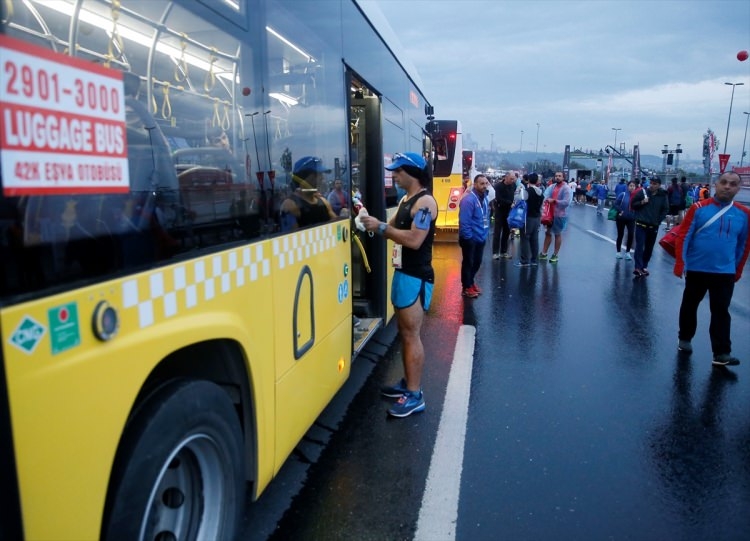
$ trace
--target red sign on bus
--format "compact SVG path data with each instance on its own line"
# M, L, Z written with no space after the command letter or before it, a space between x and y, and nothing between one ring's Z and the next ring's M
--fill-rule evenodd
M60 194L129 192L129 176L127 153L125 101L122 73L94 63L75 58L5 36L0 34L0 52L2 79L0 86L0 161L2 165L3 194L7 196Z

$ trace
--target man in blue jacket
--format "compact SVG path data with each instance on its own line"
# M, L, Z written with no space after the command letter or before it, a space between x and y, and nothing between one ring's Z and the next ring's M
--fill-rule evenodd
M711 318L709 330L713 355L713 366L736 366L741 362L731 355L731 341L730 336L731 318L729 311L735 282L739 280L750 251L750 238L748 231L750 220L750 209L733 201L740 189L741 183L739 175L734 172L725 172L717 179L714 198L699 201L688 210L675 242L676 259L673 271L676 276L686 278L679 318L678 349L686 353L692 353L691 341L696 332L698 307L707 291L709 295Z
M604 180L600 180L598 184L595 187L597 202L597 215L602 215L605 204L608 197L608 187Z
M482 257L489 229L489 209L486 196L489 183L488 178L480 174L474 178L473 188L464 194L459 204L459 244L462 250L461 278L462 282L462 295L469 298L476 298L482 292L475 283L475 277L482 263Z

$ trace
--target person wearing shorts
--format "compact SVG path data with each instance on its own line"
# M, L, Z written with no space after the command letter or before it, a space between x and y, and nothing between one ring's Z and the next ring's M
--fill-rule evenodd
M552 224L546 228L544 241L542 251L537 258L541 261L547 260L547 252L552 242L554 236L554 252L549 259L550 263L558 263L558 255L562 242L562 234L567 225L567 220L566 211L572 198L570 189L564 179L564 175L561 171L555 173L554 183L548 186L544 194L545 200L550 202L553 206L554 218Z
M434 281L434 270L432 266L432 248L438 211L435 199L427 190L429 179L425 160L420 154L408 152L394 155L393 162L385 167L392 172L394 182L406 192L396 212L386 224L373 216L362 216L360 219L366 230L378 233L394 242L393 257L394 274L392 283L391 296L403 349L404 376L399 382L382 388L381 393L385 396L399 399L388 411L389 416L404 417L425 410L425 401L421 386L421 379L424 363L424 349L420 334L425 311L429 308Z

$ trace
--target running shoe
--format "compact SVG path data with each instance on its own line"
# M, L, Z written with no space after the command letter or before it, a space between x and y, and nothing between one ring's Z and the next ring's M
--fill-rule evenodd
M556 263L558 262L558 258L557 254L554 254L550 257L549 262L552 263Z
M391 386L382 386L380 390L381 395L392 398L399 398L405 394L408 390L405 380L402 377L397 383Z
M482 293L482 289L477 286L476 284L472 284L469 289L472 289L477 293L481 295Z
M681 352L688 353L692 353L693 350L691 342L687 340L678 340L678 350Z
M740 364L740 360L731 356L730 354L722 354L714 356L712 363L715 366L736 366Z
M635 277L640 277L644 276L643 271L640 269L634 269L633 271L633 275L637 276Z
M616 259L622 259L623 257L623 256L620 252L616 252L616 256L615 254Z
M547 254L545 253L540 253L538 256L538 260L540 261L544 261L547 260Z
M650 274L647 268L643 268L641 271L643 276L648 276Z
M501 254L501 258L502 257L506 259L512 259L512 255L510 253L506 252L506 253Z
M420 412L425 409L425 401L422 391L416 392L406 391L391 408L387 410L388 414L392 416L401 418L406 417L414 413Z
M629 252L628 251L625 255L625 260L630 261L633 259Z
M498 253L496 253L492 255L492 259L495 260L497 260L501 258L501 255Z
M462 296L469 298L477 298L480 294L475 290L470 287L468 288L464 288L462 291Z
M516 261L514 264L514 266L519 267L529 267L530 265L529 263L525 263L520 261Z

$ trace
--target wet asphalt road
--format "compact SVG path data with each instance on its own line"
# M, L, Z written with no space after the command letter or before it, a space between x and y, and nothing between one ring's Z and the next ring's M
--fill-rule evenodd
M404 419L388 419L385 413L388 402L379 396L378 386L402 376L399 345L358 359L351 385L321 420L260 501L250 505L240 539L301 540L410 540L414 535L459 326L477 326L468 421L464 451L456 535L457 540L531 539L740 540L750 536L750 275L736 284L733 303L733 351L744 363L732 369L712 369L708 331L708 301L701 306L694 353L689 358L676 354L677 318L683 283L671 274L671 260L657 245L647 278L633 279L633 263L614 259L614 245L593 233L614 239L615 224L595 215L593 207L572 207L558 265L543 263L538 268L518 269L509 261L491 261L488 251L478 281L485 294L473 301L460 297L460 252L454 244L438 244L435 249L436 285L432 308L423 329L427 361L423 382L427 411Z

